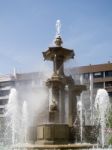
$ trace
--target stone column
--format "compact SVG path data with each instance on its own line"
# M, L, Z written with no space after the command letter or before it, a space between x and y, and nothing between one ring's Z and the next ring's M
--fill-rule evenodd
M59 105L60 114L59 115L60 119L60 123L65 123L65 92L64 85L62 85L59 92L59 101L60 105L59 103L60 107Z
M77 105L76 102L77 104L76 100L76 96L73 90L73 88L70 84L68 87L68 122L69 126L71 126L72 127L76 117L77 113Z
M56 71L55 72L59 75L64 75L64 71L63 58L62 56L54 56L56 57L55 60L55 69Z

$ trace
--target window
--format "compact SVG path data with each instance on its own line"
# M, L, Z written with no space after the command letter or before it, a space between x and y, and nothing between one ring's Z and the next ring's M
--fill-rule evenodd
M0 100L0 105L4 105L8 103L8 99L2 99L4 100Z
M108 93L111 98L112 96L112 92L110 92Z
M83 76L84 79L89 79L89 73L84 73Z
M3 90L5 91L0 91L0 96L4 96L9 95L9 92L11 91L7 90Z
M103 88L103 82L97 82L99 83L94 83L93 87L96 88Z
M112 77L112 71L106 71L105 73L105 77Z
M4 87L8 86L13 85L13 82L9 81L4 81L6 82L0 82L0 87Z
M105 85L107 87L112 87L112 81L108 82L106 82Z
M0 108L0 114L3 114L4 112L4 108Z

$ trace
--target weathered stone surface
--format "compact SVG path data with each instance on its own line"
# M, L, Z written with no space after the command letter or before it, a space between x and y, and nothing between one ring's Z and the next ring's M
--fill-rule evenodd
M59 144L63 143L64 144L68 143L69 139L69 129L68 125L64 124L45 124L37 126L37 143L40 144L57 144L55 143Z

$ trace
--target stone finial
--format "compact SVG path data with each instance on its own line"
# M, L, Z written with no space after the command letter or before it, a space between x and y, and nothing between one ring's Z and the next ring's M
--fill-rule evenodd
M56 46L61 47L61 45L63 42L60 36L56 37L55 41L54 41L56 45Z

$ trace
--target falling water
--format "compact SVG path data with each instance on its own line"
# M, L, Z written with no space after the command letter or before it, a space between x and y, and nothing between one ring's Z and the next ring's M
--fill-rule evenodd
M18 104L17 100L18 94L15 88L12 88L9 95L9 99L6 110L6 115L5 113L7 120L7 124L6 135L8 136L11 137L11 144L13 144L17 143L18 139L19 129L19 121L20 123L19 118L19 111ZM11 130L11 135L8 135L7 134L9 134L9 130Z
M27 102L25 101L23 102L22 111L22 136L23 134L22 138L22 142L27 143L27 136L28 122L28 113Z
M94 123L93 110L94 106L93 108L93 74L90 74L90 102L91 116L91 125L95 124Z
M109 108L109 97L107 91L104 89L99 89L97 92L97 94L95 100L95 107L98 114L98 123L100 124L101 128L101 142L103 148L105 144L105 135L106 121L107 116Z
M80 100L77 105L78 110L80 114L79 113L80 117L79 115L80 123L80 141L82 144L83 136L83 123L82 110L82 95L81 93Z
M80 113L80 138L82 144L83 132L83 122L82 111L82 107L83 95L83 91L80 96L80 101L79 105ZM80 78L80 82L82 86L83 84L83 76L81 74Z

